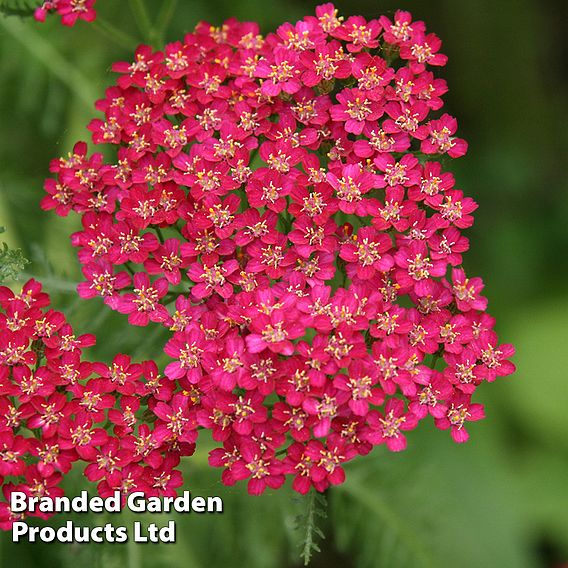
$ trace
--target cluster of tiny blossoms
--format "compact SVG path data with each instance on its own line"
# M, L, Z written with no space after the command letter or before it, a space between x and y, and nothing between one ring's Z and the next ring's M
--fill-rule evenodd
M68 157L53 161L42 206L64 216L73 210L81 215L83 229L72 236L85 278L77 290L83 298L102 296L107 307L127 315L131 325L163 324L172 332L164 350L173 360L165 369L169 397L163 419L191 440L197 427L208 429L219 446L210 453L210 465L224 468L222 479L227 486L246 478L251 494L278 487L291 475L296 491L320 490L344 481L344 463L382 443L393 452L406 448L405 434L428 415L457 442L467 441L466 422L482 419L484 409L471 398L479 384L513 372L511 345L499 345L479 278L468 278L460 264L469 242L461 231L471 226L476 203L455 186L454 176L442 168L442 160L464 155L467 143L456 137L456 119L443 112L442 98L448 87L430 69L446 64L439 39L405 11L370 21L358 16L342 18L330 3L296 24L286 23L264 38L256 24L228 20L220 29L201 22L184 40L168 44L162 52L140 45L133 63L117 62L112 69L121 75L96 106L105 116L90 123L93 141L115 157L109 163L100 152L88 156L86 144L78 143Z
M86 462L85 475L90 481L97 481L100 495L107 496L118 490L127 493L135 488L149 495L175 495L175 490L183 484L181 473L175 469L182 455L192 454L197 432L182 429L185 398L172 394L174 387L166 378L160 378L155 362L133 364L127 355L117 355L110 365L82 361L82 350L96 343L93 335L76 336L62 313L51 309L49 298L37 281L29 280L18 295L0 286L0 481L6 501L0 503L0 529L7 529L24 515L11 513L9 503L11 491L22 491L34 497L63 495L60 483L76 461ZM143 411L148 423L142 423L139 416ZM175 421L176 411L180 421Z
M89 22L93 22L96 18L96 12L94 8L95 0L46 0L34 12L34 17L37 21L44 22L48 14L56 13L61 16L61 23L66 26L74 26L79 19Z

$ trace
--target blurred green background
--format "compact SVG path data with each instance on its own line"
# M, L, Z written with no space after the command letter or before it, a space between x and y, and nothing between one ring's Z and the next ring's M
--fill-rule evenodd
M559 567L568 564L568 337L568 178L567 171L568 123L568 3L564 0L382 0L351 0L336 3L343 14L392 14L397 7L409 10L442 38L449 63L441 74L448 81L447 110L459 118L460 134L471 143L468 155L453 165L460 186L480 204L464 264L469 273L482 275L502 340L517 345L517 375L478 389L478 399L486 404L487 420L471 426L472 441L459 447L448 436L427 426L411 434L407 452L393 455L379 449L350 465L347 483L331 492L322 553L315 557L311 566L394 568L402 567L521 568ZM77 330L97 332L100 342L91 355L108 359L118 349L143 358L159 356L163 342L157 327L123 332L125 320L93 301L79 301L72 291L81 274L67 235L78 227L77 217L59 218L38 209L49 160L70 150L75 139L89 139L85 126L94 115L93 102L114 79L108 68L113 61L131 58L128 51L109 42L87 24L64 30L55 17L44 25L0 17L0 223L9 229L1 238L31 259L26 272L42 278L58 307L65 310ZM299 506L289 490L268 493L260 498L247 497L243 490L221 486L218 471L208 469L206 445L186 466L188 486L195 494L223 496L226 510L222 516L179 516L177 545L15 545L7 533L0 537L0 566L49 567L63 566L150 568L292 567L298 565L298 536L291 527ZM178 39L202 18L218 25L228 17L260 21L264 33L313 11L314 3L292 0L180 0L166 39ZM99 14L133 33L132 17L125 0L98 0ZM79 475L69 483L70 494L84 487ZM101 523L104 518L77 516L78 523ZM149 0L152 11L163 2Z

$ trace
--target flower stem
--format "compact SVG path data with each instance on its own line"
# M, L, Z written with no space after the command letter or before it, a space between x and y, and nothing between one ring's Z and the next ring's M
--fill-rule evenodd
M161 244L165 243L164 242L164 237L162 232L159 226L157 226L155 227L158 238Z
M123 263L125 267L132 276L134 276L135 272L135 271L131 265L130 262L126 261L128 262Z
M51 74L59 79L87 108L91 109L96 96L96 92L87 77L83 74L57 51L54 46L41 35L31 26L27 26L13 19L3 18L0 21L0 28L11 35L13 39L23 45L35 59L39 61Z
M129 51L134 51L138 43L135 38L117 28L104 19L99 17L92 25L97 31L121 47Z
M144 0L130 0L130 7L140 31L147 42L152 43L153 36L154 34L151 21L145 5Z
M157 18L157 23L153 31L154 40L157 45L163 45L164 41L164 35L171 20L175 12L179 0L165 0Z

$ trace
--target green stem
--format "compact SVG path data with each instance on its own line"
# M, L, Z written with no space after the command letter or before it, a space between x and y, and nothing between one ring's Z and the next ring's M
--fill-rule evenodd
M31 27L23 24L13 19L1 18L0 26L18 42L22 45L55 76L68 87L71 92L87 107L91 109L96 98L96 93L88 79L60 54L53 45Z
M162 232L159 226L156 226L155 228L159 240L163 245L164 241L164 237Z
M259 152L259 147L257 147L257 148L250 152L249 159L249 167L251 167L253 162L257 156Z
M157 19L157 23L153 33L156 44L161 46L164 42L164 36L168 26L175 12L177 6L178 0L165 0Z
M153 34L154 34L151 20L145 5L144 0L130 0L130 7L140 31L147 42L152 44Z
M138 44L138 41L133 37L120 30L102 18L98 17L96 21L91 24L97 31L121 47L129 51L134 51Z
M128 261L124 263L125 268L126 268L131 275L134 276L135 272L130 263Z
M46 288L54 290L58 292L75 294L77 290L78 282L70 281L47 275L39 275L27 272L23 272L22 277L26 279L32 278L42 282Z
M284 226L284 231L285 233L289 233L292 229L293 219L287 209L286 209L282 211L282 216L281 218L283 222ZM287 199L288 204L289 206L289 202Z

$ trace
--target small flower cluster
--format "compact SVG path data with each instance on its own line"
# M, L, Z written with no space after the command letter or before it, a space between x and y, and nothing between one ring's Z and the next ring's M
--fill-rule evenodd
M76 336L62 313L49 308L50 300L37 281L29 280L18 295L0 286L0 481L6 501L0 503L0 528L7 529L24 515L12 513L9 506L10 492L23 491L34 497L63 495L60 483L76 461L86 462L85 475L90 481L97 481L100 494L106 497L118 489L124 493L138 489L149 495L173 495L182 484L181 473L174 469L179 463L181 455L190 455L195 447L196 431L182 418L186 408L193 403L188 397L174 396L171 383L158 375L157 367L152 361L134 365L127 355L117 355L110 365L82 361L82 350L96 343L93 335ZM139 416L145 412L144 420Z
M173 360L164 370L175 395L167 410L174 424L194 424L210 430L219 447L210 453L210 464L224 468L223 483L230 485L247 478L251 494L280 486L289 474L297 491L321 490L345 480L342 464L382 443L393 452L406 448L405 434L428 415L457 442L467 441L466 423L483 418L482 406L471 401L479 384L513 372L512 345L499 345L479 277L469 278L460 265L469 244L462 231L472 225L476 204L459 189L441 162L464 155L468 144L456 136L456 119L443 112L442 98L448 86L430 70L446 63L439 39L405 11L370 21L358 16L342 18L330 3L295 24L287 23L263 38L256 24L228 20L220 29L202 22L181 41L168 44L162 52L140 45L132 63L118 62L112 69L121 75L96 106L105 116L89 123L94 143L110 146L116 159L106 163L101 152L88 156L86 143L78 143L68 157L53 161L42 206L64 216L73 210L81 215L83 229L72 236L86 278L77 291L83 298L102 297L107 307L127 315L131 325L158 323L172 331L164 350Z
M94 7L96 0L46 0L35 10L34 15L35 20L43 23L49 14L56 13L61 16L61 23L66 26L70 27L75 25L79 19L89 22L93 22L96 18L96 12Z

